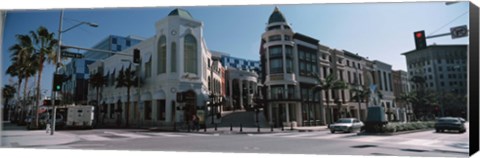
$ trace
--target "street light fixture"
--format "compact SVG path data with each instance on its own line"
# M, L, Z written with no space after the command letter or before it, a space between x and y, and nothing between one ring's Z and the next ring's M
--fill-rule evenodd
M58 72L59 68L61 64L60 65L61 57L61 48L62 44L61 43L62 37L62 33L64 33L72 29L84 24L88 25L92 27L98 27L98 25L94 23L86 22L81 22L78 24L72 26L64 30L62 30L63 22L64 10L61 10L60 17L58 33L58 51L56 52L57 58L57 65L55 66L55 70L54 75L59 73ZM52 97L54 101L52 102L53 110L53 117L51 125L51 135L53 135L55 130L56 116L56 108L55 104L56 96L56 92L52 90ZM53 85L53 81L52 79L52 83ZM38 106L38 102L37 100L37 104ZM38 115L37 118L38 120Z

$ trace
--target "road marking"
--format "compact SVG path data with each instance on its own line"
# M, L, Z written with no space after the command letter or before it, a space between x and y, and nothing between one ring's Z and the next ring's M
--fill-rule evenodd
M88 141L105 141L112 140L112 139L96 135L79 135L80 138Z
M305 137L314 136L318 136L319 134L323 135L325 134L320 133L313 132L309 133L304 133L292 135L284 136L282 137Z
M103 132L105 133L114 135L126 137L133 138L150 138L150 136L141 135L129 133L123 133L107 132Z

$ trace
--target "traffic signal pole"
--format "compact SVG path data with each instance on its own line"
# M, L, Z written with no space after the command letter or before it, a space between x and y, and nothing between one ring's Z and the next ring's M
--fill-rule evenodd
M58 35L58 50L56 54L57 60L55 68L54 76L58 73L58 69L60 65L59 63L61 60L61 40L62 28L63 22L64 10L61 10L59 26ZM54 135L56 120L56 107L55 103L56 99L56 91L55 91L52 86L52 96L51 101L52 99L53 113L51 127L51 135ZM38 111L37 113L37 120L38 118ZM51 82L54 84L54 81Z

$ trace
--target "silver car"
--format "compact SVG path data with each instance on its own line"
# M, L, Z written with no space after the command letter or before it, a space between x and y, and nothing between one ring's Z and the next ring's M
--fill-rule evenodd
M360 130L364 125L362 122L355 118L341 118L338 120L333 124L329 125L329 130L330 128L331 133L335 133L337 131L348 132L352 132L356 130Z

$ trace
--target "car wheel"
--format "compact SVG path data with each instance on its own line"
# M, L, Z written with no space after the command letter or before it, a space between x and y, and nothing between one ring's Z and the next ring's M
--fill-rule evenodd
M435 132L440 133L440 130L438 129L435 130L437 131Z
M335 130L331 130L331 133L335 133Z

